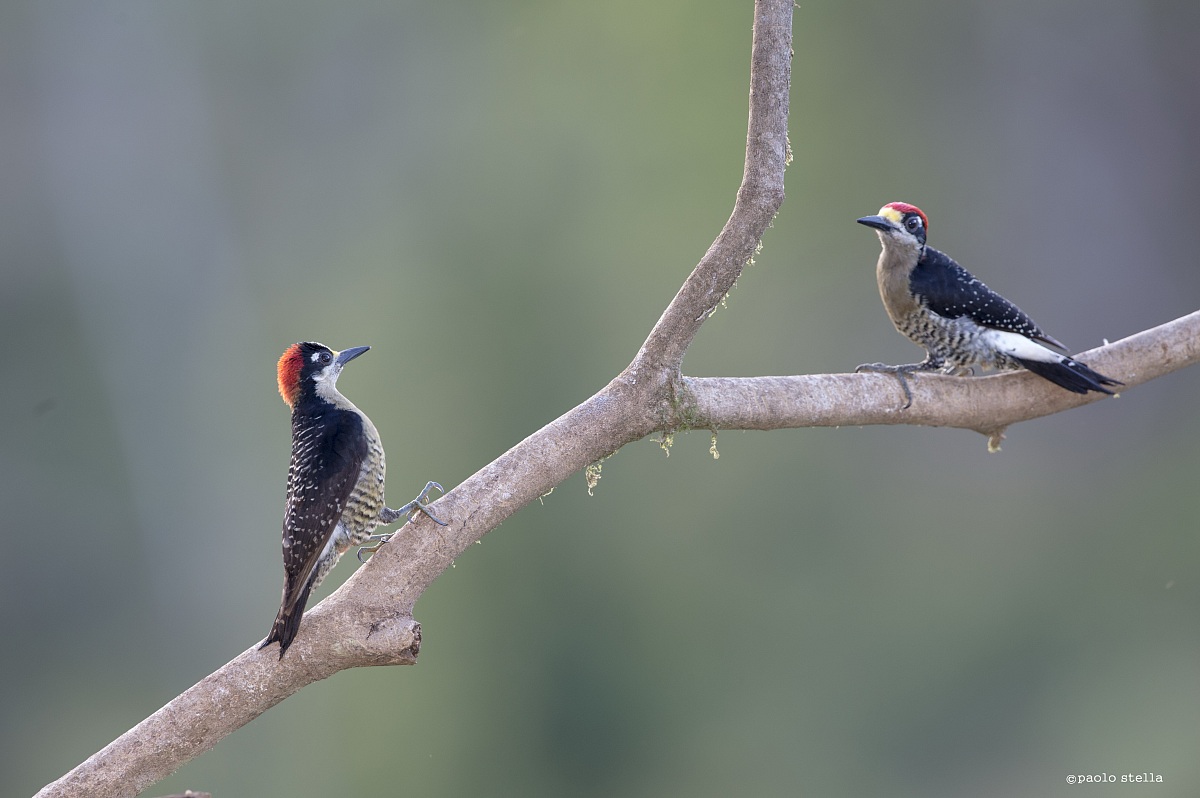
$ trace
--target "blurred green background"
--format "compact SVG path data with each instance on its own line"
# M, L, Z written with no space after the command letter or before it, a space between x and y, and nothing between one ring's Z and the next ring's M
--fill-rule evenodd
M289 441L288 415L274 388L274 361L296 339L375 347L345 374L340 387L374 419L388 447L393 504L434 478L449 487L599 388L626 363L728 215L741 174L752 3L666 1L284 3L19 0L0 5L0 331L6 346L0 476L5 555L0 561L0 795L32 794L267 633L280 595L279 528ZM669 458L651 440L632 444L607 461L594 498L578 474L463 555L416 606L425 640L419 667L348 672L305 689L147 793L203 789L218 795L660 796L789 795L847 796L1069 795L1068 773L1162 773L1157 797L1200 793L1200 424L1196 368L1096 405L1012 428L999 456L974 432L903 427L720 434L716 461L707 434L678 435ZM689 351L686 374L731 376L845 371L864 361L910 362L921 354L889 326L873 282L878 240L852 221L893 199L918 203L932 218L931 238L1079 352L1200 308L1195 185L1200 184L1200 6L1194 2L804 2L796 12L789 196L757 259ZM322 597L354 570L352 557L327 581ZM1085 788L1091 796L1130 794L1120 785Z

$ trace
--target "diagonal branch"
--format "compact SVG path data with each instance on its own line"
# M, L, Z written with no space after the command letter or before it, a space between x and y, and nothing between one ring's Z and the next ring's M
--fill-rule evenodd
M331 596L307 614L300 635L282 661L272 651L247 650L43 790L38 796L133 796L306 685L353 666L414 663L420 646L420 627L411 617L413 604L435 578L450 566L456 556L503 520L574 473L661 426L664 419L658 405L679 381L679 363L706 316L728 291L752 255L783 200L791 58L791 21L793 0L756 0L752 49L750 107L744 179L729 221L660 319L630 366L596 395L530 436L438 500L438 515L452 520L447 529L435 529L428 519L405 525L387 546Z

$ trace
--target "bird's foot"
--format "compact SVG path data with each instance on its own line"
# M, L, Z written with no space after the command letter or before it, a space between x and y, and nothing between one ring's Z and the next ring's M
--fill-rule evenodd
M356 557L361 564L366 561L364 555L371 555L378 551L381 547L391 539L393 533L380 534L370 535L367 540L374 541L373 545L360 547L356 553Z
M445 492L443 487L437 482L429 481L418 495L411 501L402 507L394 511L397 516L406 515L411 522L412 515L419 510L440 526L449 525L434 515L425 504L432 489L436 489L441 493Z
M862 364L856 367L855 373L868 372L894 374L899 381L905 397L905 402L901 409L907 409L911 406L913 399L907 376L916 372L929 370L939 367L926 361L919 363L899 365L891 365L879 363Z
M391 523L405 516L411 521L414 513L418 511L423 513L440 526L448 526L447 522L443 521L431 512L425 503L431 490L437 489L440 493L444 493L444 489L438 482L430 481L412 501L397 509L385 508L380 514L380 520L384 523ZM364 562L364 553L372 554L391 539L393 533L386 533L369 536L368 540L375 541L375 545L360 547L356 555L360 562Z

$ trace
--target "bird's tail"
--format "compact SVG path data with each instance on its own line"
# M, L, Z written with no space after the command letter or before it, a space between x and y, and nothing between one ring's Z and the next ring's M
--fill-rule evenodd
M280 642L280 660L292 643L297 634L312 587L312 580L308 579L296 600L292 602L287 601L289 597L285 594L281 607L268 636L258 648L262 649L274 642Z
M1056 360L1044 360L1012 356L1015 361L1028 370L1071 392L1082 394L1092 391L1113 395L1114 391L1109 386L1120 386L1125 384L1094 371L1087 365L1066 356L1058 355Z

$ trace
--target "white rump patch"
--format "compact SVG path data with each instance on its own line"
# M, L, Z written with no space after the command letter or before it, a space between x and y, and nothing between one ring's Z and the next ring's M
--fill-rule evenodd
M989 329L981 337L999 351L1010 356L1027 360L1033 360L1054 363L1060 363L1066 360L1063 356L1018 333Z

